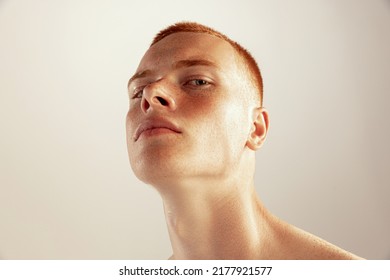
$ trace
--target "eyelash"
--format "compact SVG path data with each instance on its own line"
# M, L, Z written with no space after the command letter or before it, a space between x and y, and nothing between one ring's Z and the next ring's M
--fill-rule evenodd
M132 99L134 99L141 98L143 96L141 95L140 97L140 94L142 94L145 87L146 86L141 86L143 87L139 87L135 89L133 95L132 94Z
M205 79L195 78L197 79L191 79L184 83L184 85L189 85L193 87L203 87L211 85L211 82ZM139 87L135 89L134 88L134 92L132 96L132 99L142 98L143 91L144 89L147 85ZM201 80L202 84L189 84L192 82L200 82Z
M192 79L190 80L184 84L189 85L191 81L192 82L195 82L193 81L197 82L201 81L205 83L203 84L199 84L201 85L197 84L196 84L192 86L200 87L210 85L211 83L205 79Z

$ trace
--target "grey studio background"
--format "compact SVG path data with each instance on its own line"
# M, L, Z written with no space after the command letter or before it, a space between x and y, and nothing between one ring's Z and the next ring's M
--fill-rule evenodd
M390 174L390 127L389 123L390 85L390 2L385 0L299 1L118 1L2 0L0 7L0 259L167 259L171 251L160 198L154 189L139 182L131 172L127 157L124 122L128 104L126 84L155 33L168 25L181 20L197 21L223 32L250 50L259 62L265 80L265 105L270 112L271 129L266 144L257 154L256 187L269 210L284 220L368 259L390 259Z

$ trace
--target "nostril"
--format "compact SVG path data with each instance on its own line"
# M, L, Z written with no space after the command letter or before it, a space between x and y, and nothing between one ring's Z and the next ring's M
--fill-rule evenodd
M142 108L145 112L149 109L150 105L148 101L144 98L142 98L141 105Z
M161 105L166 106L168 105L168 103L164 98L160 97L156 97L157 99L161 104Z

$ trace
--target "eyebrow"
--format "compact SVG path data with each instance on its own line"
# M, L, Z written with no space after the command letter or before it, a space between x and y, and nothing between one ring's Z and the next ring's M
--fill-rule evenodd
M143 70L145 71L138 72L133 75L129 80L127 85L128 89L131 83L132 82L137 79L145 77L151 73L151 70Z
M176 69L185 67L200 66L209 66L216 67L217 69L217 65L213 62L209 60L201 59L190 59L186 60L181 60L174 63L173 66Z
M173 68L176 69L189 67L196 66L209 66L213 67L218 68L216 64L213 62L209 60L201 59L188 59L184 60L181 60L173 63ZM130 84L135 80L138 79L143 78L151 74L153 72L150 70L145 70L136 73L129 79L127 87L129 88Z

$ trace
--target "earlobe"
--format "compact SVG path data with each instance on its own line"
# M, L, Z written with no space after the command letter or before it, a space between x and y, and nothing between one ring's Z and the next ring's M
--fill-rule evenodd
M263 107L259 107L254 109L251 130L249 136L248 135L247 145L251 150L255 151L261 147L264 142L266 138L269 127L269 118L268 111Z

